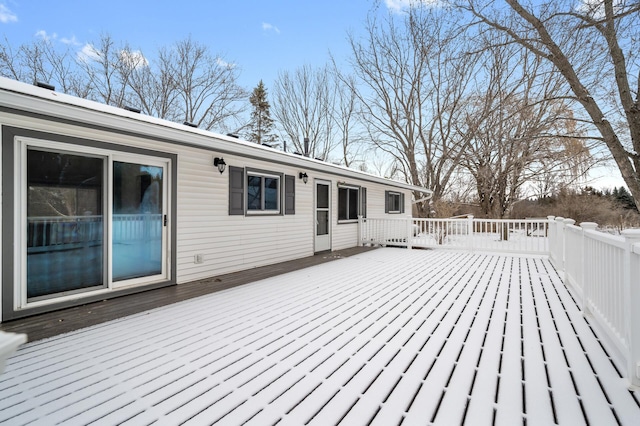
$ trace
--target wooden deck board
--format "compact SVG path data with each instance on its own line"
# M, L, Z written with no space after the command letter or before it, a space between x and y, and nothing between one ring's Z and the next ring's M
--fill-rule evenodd
M313 256L228 274L210 278L119 297L15 320L0 323L0 330L8 332L26 333L30 342L65 333L159 307L209 294L278 275L375 249L375 247L356 247L351 249L317 254Z
M0 377L0 421L18 425L33 422L80 424L245 424L323 425L454 424L613 424L634 425L640 420L640 396L632 394L547 259L385 248L207 295L28 344L9 360L6 373Z

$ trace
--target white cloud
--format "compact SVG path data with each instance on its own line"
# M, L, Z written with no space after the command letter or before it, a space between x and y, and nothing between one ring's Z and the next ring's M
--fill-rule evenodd
M76 46L78 46L82 44L77 40L75 36L70 37L72 38L66 38L64 37L60 38L60 42L61 42L64 44Z
M223 68L227 68L230 69L235 68L236 64L227 62L223 60L224 59L218 57L216 60L217 65Z
M602 0L579 0L576 9L579 13L583 13L596 19L600 19L604 18L604 6ZM624 4L625 4L623 0L614 0L613 2L614 12L618 13L624 9Z
M17 22L18 20L17 15L12 12L4 4L0 4L0 22L5 23L13 22Z
M78 53L78 59L85 63L95 60L100 60L100 55L93 45L86 43L83 47Z
M262 29L265 31L273 31L278 34L280 33L280 32L279 28L269 23L264 23L263 21L262 25Z
M57 34L56 33L50 34L43 30L39 30L33 35L36 37L40 38L45 41L48 42L57 38Z
M444 2L444 0L385 0L385 4L390 11L394 13L400 13L417 5L428 6L438 6Z
M141 51L122 50L120 53L120 60L130 68L132 69L136 69L148 66L149 64L148 60L144 56Z

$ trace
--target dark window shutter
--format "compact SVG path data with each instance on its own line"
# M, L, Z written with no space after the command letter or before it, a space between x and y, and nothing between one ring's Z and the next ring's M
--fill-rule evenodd
M400 195L400 211L401 213L405 213L405 195L406 194L402 193Z
M245 169L231 166L229 168L229 215L245 215L244 204L244 170Z
M385 213L389 213L390 198L389 191L385 191Z
M295 214L295 176L285 175L285 204L284 213L287 215L291 214Z
M348 188L338 188L338 220L348 220L348 209L347 205L348 199Z
M363 187L360 189L361 203L360 215L365 218L367 217L367 195L366 188Z

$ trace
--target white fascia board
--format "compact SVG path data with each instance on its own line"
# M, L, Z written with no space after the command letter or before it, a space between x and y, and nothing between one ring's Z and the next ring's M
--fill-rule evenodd
M341 166L290 153L279 151L250 142L146 115L57 92L6 78L0 76L0 91L7 93L0 97L0 106L27 112L93 125L98 124L106 128L113 128L134 134L168 140L185 141L185 134L189 135L188 144L209 150L225 152L241 156L258 157L267 161L282 162L298 167L373 182L423 193L430 197L433 192L426 188L388 179L382 177Z

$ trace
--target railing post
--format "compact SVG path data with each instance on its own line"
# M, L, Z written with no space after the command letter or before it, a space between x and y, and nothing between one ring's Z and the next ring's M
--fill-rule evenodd
M588 301L590 296L590 281L586 279L587 275L587 261L585 253L586 252L585 245L585 231L596 230L598 225L594 222L583 222L579 224L582 229L581 238L581 259L579 283L578 284L582 289L582 306L583 316L587 316L590 312Z
M556 248L556 266L558 270L564 271L564 246L565 242L564 237L564 217L555 217L555 226Z
M549 256L552 261L554 261L555 251L556 247L555 246L556 242L555 227L555 216L547 216L548 221L547 225L546 236L548 240L548 244Z
M568 247L567 240L567 225L575 225L575 220L567 218L563 220L563 260L564 278L564 282L567 283L569 282L568 274L566 264L566 260L567 256L566 254L567 250L573 249L573 247Z
M473 227L474 223L474 216L472 215L468 215L468 224L467 222L468 230L467 230L469 245L470 245L469 249L473 254L474 247L474 243L473 245L474 239L474 231Z
M412 217L408 217L407 220L407 228L406 226L407 232L407 240L406 238L407 244L407 249L412 249L413 229L413 222Z
M636 276L632 272L632 265L633 245L640 242L640 229L628 229L621 232L622 236L625 237L626 246L625 248L624 271L625 299L626 299L625 319L628 329L628 336L624 336L629 340L628 376L630 381L630 389L635 390L640 390L640 308L640 278Z
M363 246L362 238L363 240L363 229L364 223L363 216L359 214L358 219L358 224L357 239L358 239L357 244L358 248Z

